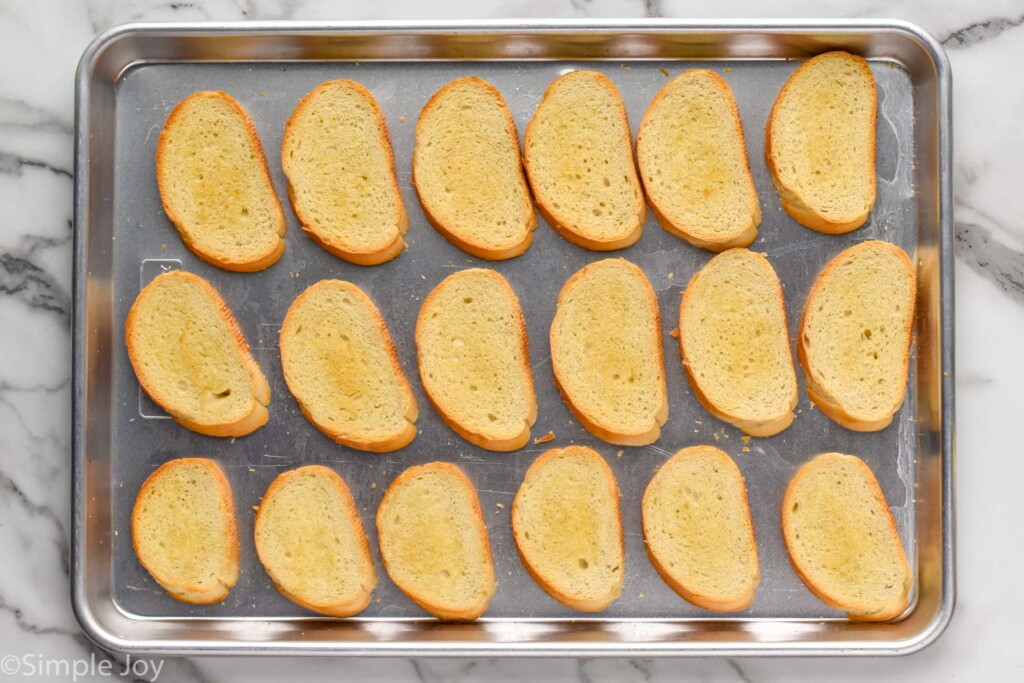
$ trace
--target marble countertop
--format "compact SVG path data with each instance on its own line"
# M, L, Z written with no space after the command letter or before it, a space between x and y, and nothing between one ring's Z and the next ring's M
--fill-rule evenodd
M952 624L936 644L910 657L879 659L519 660L412 660L220 658L165 659L160 680L207 681L300 679L464 681L545 680L613 681L706 680L769 681L875 678L886 680L1018 680L1024 676L1024 581L1024 543L1010 538L1024 519L1024 458L1014 452L1024 399L1013 387L1024 379L1020 348L1024 333L1024 132L1019 119L1024 106L1024 2L989 0L940 7L923 0L798 1L693 3L680 0L525 0L328 2L324 0L42 0L38 2L0 0L0 265L0 558L0 656L108 660L82 635L69 604L71 319L73 75L80 53L98 32L128 21L280 19L365 19L567 17L896 17L918 23L943 41L954 72L956 234L958 601Z

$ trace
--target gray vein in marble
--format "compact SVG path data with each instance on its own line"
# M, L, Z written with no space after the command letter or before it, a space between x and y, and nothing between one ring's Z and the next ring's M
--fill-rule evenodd
M34 516L40 516L49 520L58 529L58 550L61 562L61 569L65 575L70 575L69 542L65 528L60 518L49 505L32 501L17 485L12 479L0 471L0 495L10 491L21 506ZM6 403L7 399L0 399ZM20 612L14 616L19 616ZM0 606L3 606L2 600Z
M70 319L70 297L60 287L53 276L27 259L10 253L1 253L0 258L0 296L9 296L17 298L33 308L49 311L59 314L64 319Z
M753 681L746 672L735 659L726 659L729 666L733 669L740 679L746 683L753 683Z
M48 110L31 105L20 99L5 97L0 96L0 128L13 128L52 132L71 136L73 132L71 123L63 120Z
M972 269L993 282L1016 302L1024 304L1024 254L992 238L992 231L978 223L956 222L954 232L956 254Z
M662 16L662 4L661 0L645 0L645 14L647 17L658 18Z
M26 167L46 170L59 176L64 177L70 180L74 177L70 170L39 160L16 155L0 151L0 175L21 176Z
M951 49L964 48L973 46L1000 35L1007 31L1024 25L1024 14L1017 17L997 17L974 23L954 31L940 41L944 46Z

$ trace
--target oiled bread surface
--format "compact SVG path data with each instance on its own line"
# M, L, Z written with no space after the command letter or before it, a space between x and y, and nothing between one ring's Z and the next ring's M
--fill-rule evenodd
M237 581L239 570L239 548L235 513L230 485L220 467L211 460L203 458L182 458L166 462L150 475L139 490L132 512L131 527L134 548L140 562L171 596L181 601L196 604L210 604L223 600Z

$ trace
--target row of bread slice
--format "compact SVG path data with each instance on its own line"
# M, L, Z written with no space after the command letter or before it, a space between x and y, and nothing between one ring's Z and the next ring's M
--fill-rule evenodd
M658 298L641 268L623 259L607 259L584 266L567 281L559 296L549 338L554 380L571 412L594 436L619 445L645 445L657 441L669 414ZM889 243L868 241L844 251L825 267L807 298L797 344L811 398L827 415L850 429L869 431L885 428L904 401L915 301L915 276L907 254ZM438 284L421 305L415 332L420 377L427 396L443 420L466 440L490 450L514 450L526 445L538 413L525 322L518 297L505 279L494 270L470 269L455 273ZM754 436L771 436L790 426L798 397L781 284L766 257L742 248L720 253L693 276L681 299L678 335L683 365L696 397L709 412ZM415 437L418 407L384 320L370 298L353 283L327 279L310 287L291 304L280 330L280 352L285 380L306 418L337 442L362 450L385 452L404 447ZM126 334L129 357L144 390L182 426L212 436L240 436L267 423L270 389L227 306L206 280L180 270L160 275L141 292L127 317Z
M561 76L548 87L526 131L522 159L515 122L500 91L482 79L467 76L446 84L429 99L418 120L412 163L413 182L427 219L452 243L473 256L493 260L515 257L529 248L537 221L530 190L547 222L563 237L590 250L614 250L638 241L646 216L644 193L663 227L697 246L715 251L751 245L762 217L749 163L739 111L727 82L710 70L690 70L670 81L655 95L638 129L635 160L626 108L614 83L601 73L579 69ZM323 82L301 100L285 126L281 154L292 206L304 230L327 251L358 265L375 265L395 258L402 250L408 219L396 178L394 158L384 116L371 92L352 80ZM157 179L164 208L187 247L204 260L228 270L257 271L277 262L284 250L285 217L273 187L255 127L243 107L226 93L205 91L191 95L173 109L161 133L156 157ZM797 221L822 232L846 232L862 225L874 204L876 94L872 72L862 58L834 51L811 59L799 68L782 89L766 125L765 158L786 209Z
M782 530L794 569L815 596L856 620L891 621L907 609L913 578L893 518L872 471L855 456L828 453L800 467L782 500ZM642 525L648 558L675 593L697 606L719 612L740 611L752 605L761 577L756 538L742 473L727 454L709 445L682 449L658 469L641 499ZM618 487L614 473L599 453L580 445L546 451L528 468L510 511L513 537L524 567L542 588L562 604L581 611L602 611L620 596L627 571ZM484 613L497 586L487 529L474 485L457 466L437 462L409 468L392 482L379 504L376 520L381 557L389 577L417 605L442 620L472 620ZM368 539L350 491L342 478L330 468L313 465L283 472L270 484L257 509L253 529L258 558L281 594L301 606L331 616L351 616L368 607L377 579ZM239 546L232 493L227 478L215 462L200 457L165 462L142 486L132 513L133 544L140 562L173 597L189 603L208 604L224 600L239 574Z

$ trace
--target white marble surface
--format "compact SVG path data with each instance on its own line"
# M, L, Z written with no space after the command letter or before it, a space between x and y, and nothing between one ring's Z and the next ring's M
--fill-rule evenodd
M70 349L73 75L79 54L96 33L122 22L147 20L494 18L505 17L775 16L898 17L916 22L944 41L954 68L957 249L957 335L959 598L953 623L937 644L919 654L897 659L817 660L722 659L609 661L256 659L250 658L167 659L159 679L195 681L305 679L463 681L540 680L621 681L700 680L760 681L882 678L886 680L1021 680L1024 676L1024 581L1024 549L1019 530L1024 514L1024 458L1015 452L1024 405L1024 366L1019 349L1024 333L1024 135L1019 115L1024 107L1024 3L995 0L941 4L918 0L692 2L669 0L526 0L328 2L324 0L195 0L175 3L152 0L0 0L0 322L0 653L55 658L105 657L81 636L69 604Z

